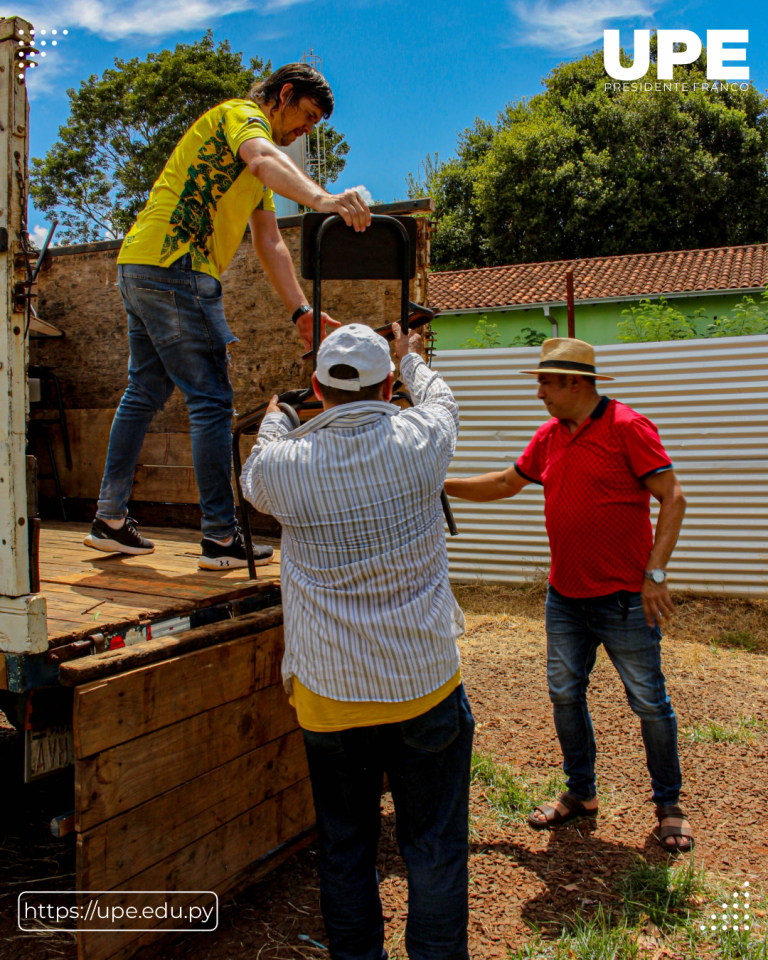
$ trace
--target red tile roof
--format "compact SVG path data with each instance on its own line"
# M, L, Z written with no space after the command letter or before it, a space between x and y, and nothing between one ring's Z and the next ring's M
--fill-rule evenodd
M768 244L668 252L537 263L529 263L456 271L432 272L429 276L429 305L444 312L530 304L563 303L566 297L566 270L570 265L574 273L574 295L576 301L655 294L693 293L761 288L768 286Z

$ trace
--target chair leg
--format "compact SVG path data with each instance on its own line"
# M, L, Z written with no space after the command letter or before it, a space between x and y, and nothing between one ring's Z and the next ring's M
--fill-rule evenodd
M66 419L60 387L60 383L55 373L51 372L49 375L53 382L56 396L57 405L59 413L66 464L68 469L72 470L72 461L70 444Z
M63 522L67 521L66 511L56 463L49 433L46 428L44 432L45 441L52 468L52 478L54 481L60 506L61 513Z

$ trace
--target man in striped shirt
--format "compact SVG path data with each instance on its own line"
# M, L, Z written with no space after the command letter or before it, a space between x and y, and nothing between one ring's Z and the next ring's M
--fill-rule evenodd
M294 430L273 399L241 478L246 497L261 511L274 515L282 524L281 577L287 642L282 675L304 733L321 844L321 904L333 960L383 960L384 929L375 863L380 826L380 798L386 770L396 811L398 843L408 868L410 902L405 944L411 960L466 960L468 908L468 810L473 718L461 681L457 638L463 631L463 617L450 589L440 494L459 431L458 406L443 379L423 362L420 335L405 336L395 324L395 353L415 406L403 412L390 403L394 370L386 341L361 323L335 330L321 345L312 384L325 409L317 418Z

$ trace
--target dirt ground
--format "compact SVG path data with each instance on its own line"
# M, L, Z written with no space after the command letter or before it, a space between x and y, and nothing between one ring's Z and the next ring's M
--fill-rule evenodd
M479 780L472 787L470 878L470 953L472 957L505 957L531 943L536 928L546 941L557 941L568 918L621 907L621 878L642 858L651 865L668 861L658 844L639 724L629 709L619 681L607 657L601 651L593 676L589 698L598 745L600 816L595 828L573 825L551 833L530 831L521 815L500 816L488 787ZM757 899L768 887L768 611L764 602L681 599L678 617L663 644L667 685L678 717L684 786L681 803L690 816L696 836L695 866L721 889L741 889L748 880ZM533 787L559 771L561 760L546 690L542 589L523 591L473 587L457 591L467 614L468 632L460 642L465 683L477 722L476 751L510 767ZM218 931L164 941L159 956L201 960L310 958L328 955L319 905L316 847L310 846L255 886L223 906ZM15 893L36 885L66 888L73 883L73 846L50 839L51 786L34 788L4 816L0 846L0 956L12 960L76 957L74 944L60 936L22 936L15 928ZM394 815L389 797L384 797L379 866L388 951L395 960L406 956L403 940L407 906L406 874L394 838ZM642 956L675 958L679 956L652 924ZM8 756L12 737L0 744ZM700 956L714 955L702 946Z

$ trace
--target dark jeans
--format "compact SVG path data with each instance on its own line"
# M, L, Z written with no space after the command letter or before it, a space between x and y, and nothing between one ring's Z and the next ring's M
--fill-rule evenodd
M129 357L129 382L113 422L97 513L101 519L120 520L126 516L136 466L149 425L157 411L162 410L176 386L181 390L189 412L193 464L200 495L203 534L224 539L236 528L234 496L231 480L233 393L227 369L227 347L234 339L225 319L221 285L213 276L192 270L188 253L168 267L122 264L118 268L119 287L128 317Z
M406 949L411 960L467 960L469 789L474 720L462 685L423 716L404 722L324 734L303 730L309 764L321 848L320 871L321 904L332 960L380 960L387 955L383 950L384 930L376 864L380 825L380 805L384 771L388 776L396 813L397 840L408 871L409 912L406 929Z
M653 801L657 804L674 804L678 802L682 779L678 756L676 718L666 690L661 665L661 634L658 627L648 627L644 616L640 593L623 592L603 597L584 599L565 598L550 585L546 602L547 676L556 729L563 755L568 787L578 798L589 799L596 795L595 767L596 744L586 697L590 674L595 664L597 648L602 642L624 685L630 707L639 718L653 791Z

